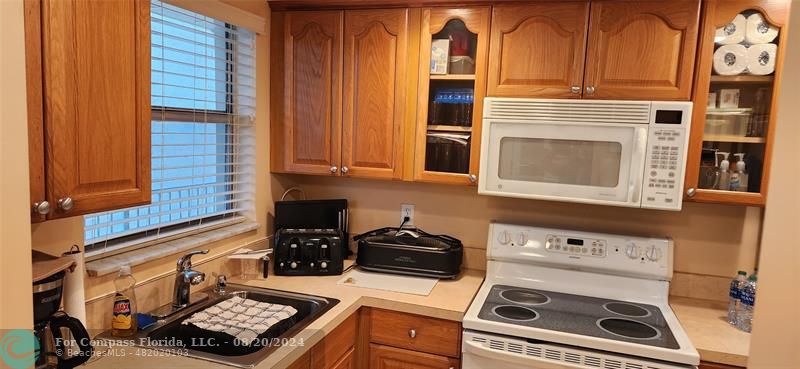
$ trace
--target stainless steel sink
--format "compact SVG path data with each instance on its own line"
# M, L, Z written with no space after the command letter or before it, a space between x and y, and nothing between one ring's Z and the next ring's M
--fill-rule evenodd
M242 285L228 284L226 295L221 295L208 288L200 292L208 294L209 298L142 331L133 338L137 345L148 348L188 354L188 356L238 367L247 368L254 366L263 360L279 347L286 344L290 339L316 319L337 304L339 300L328 298L269 289L251 287ZM232 297L238 291L246 291L248 299L264 302L293 306L298 311L295 316L276 324L260 336L258 340L249 346L235 342L234 337L224 333L207 331L194 326L180 324L194 313Z

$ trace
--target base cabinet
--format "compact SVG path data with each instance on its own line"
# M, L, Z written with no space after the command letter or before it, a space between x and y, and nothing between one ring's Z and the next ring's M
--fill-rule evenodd
M459 360L454 358L413 351L387 346L375 344L370 344L370 359L369 361L371 369L455 369L459 368Z
M712 363L708 362L701 362L698 368L699 369L746 369L741 367L735 366L731 366L723 364Z

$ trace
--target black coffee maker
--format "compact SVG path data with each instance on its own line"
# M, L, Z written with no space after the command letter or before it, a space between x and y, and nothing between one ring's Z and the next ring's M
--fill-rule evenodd
M41 264L34 267L33 297L34 319L34 327L39 346L36 358L35 369L71 369L83 364L91 358L93 351L88 333L80 320L69 316L60 309L62 297L64 277L73 263L60 263L56 260L50 260L44 268L51 268L45 272L41 272L42 268ZM37 268L39 272L37 277Z

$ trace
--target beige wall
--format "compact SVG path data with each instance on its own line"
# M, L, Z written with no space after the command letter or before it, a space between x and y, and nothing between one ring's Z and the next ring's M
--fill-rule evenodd
M461 239L467 249L467 267L483 269L485 263L484 254L489 221L496 221L639 235L671 236L675 241L675 270L679 272L728 278L739 269L751 271L755 265L762 209L737 206L685 203L682 212L659 211L493 197L478 195L476 188L402 182L393 182L294 175L276 175L282 187L297 185L305 189L309 198L325 198L344 197L349 199L351 211L350 227L354 234L385 226L398 226L400 218L400 204L407 203L415 205L415 223L429 232L449 234Z
M30 246L28 209L29 189L27 160L18 160L27 157L27 120L25 94L26 89L25 78L23 17L22 0L1 0L0 5L0 43L4 50L0 55L0 170L2 177L0 181L0 259L0 329L21 328L32 328L32 306L31 285L23 282L31 277L31 255Z
M800 179L800 150L797 145L800 138L800 125L797 118L800 114L800 17L800 2L794 2L792 11L785 64L784 73L781 80L780 106L772 166L777 169L772 171L761 245L758 289L749 363L748 367L755 369L800 369L800 270L800 197L798 183Z

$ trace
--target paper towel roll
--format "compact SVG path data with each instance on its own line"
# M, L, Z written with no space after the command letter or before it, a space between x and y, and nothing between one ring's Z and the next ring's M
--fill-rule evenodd
M68 315L80 320L86 327L86 305L84 287L84 279L85 271L84 254L77 246L73 246L72 250L63 255L72 257L75 263L75 268L71 273L67 273L64 279L63 298L64 310Z
M760 13L754 13L747 17L747 23L745 37L746 42L750 44L763 44L772 42L778 35L778 29L767 22Z
M715 72L720 75L737 75L743 73L747 66L747 48L740 44L733 44L729 45L725 45L718 48L713 55L713 67Z
M777 55L777 44L766 43L768 44L754 44L747 48L748 52L747 57L748 61L747 68L750 73L754 75L767 75L773 73L775 69L775 62Z
M747 25L747 20L743 14L737 14L733 21L717 29L715 35L715 42L722 45L737 44L745 40L745 36Z

